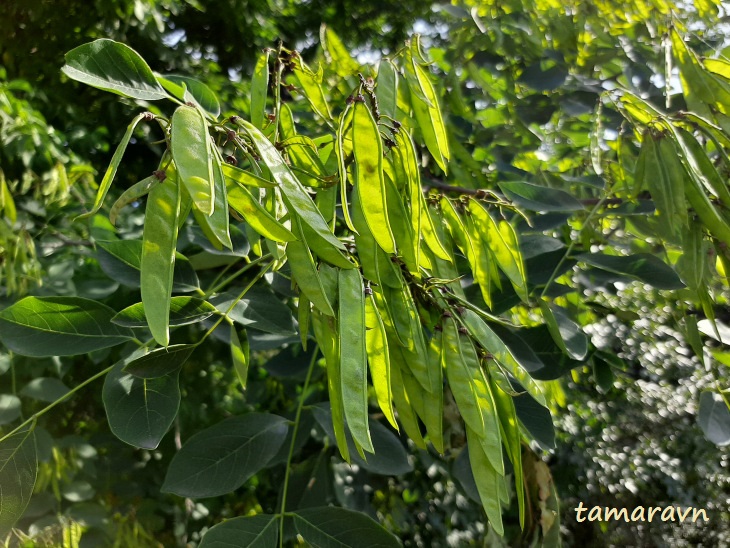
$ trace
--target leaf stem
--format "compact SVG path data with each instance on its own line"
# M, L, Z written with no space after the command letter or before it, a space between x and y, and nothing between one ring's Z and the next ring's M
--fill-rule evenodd
M571 239L571 241L563 256L556 266L551 274L540 295L542 299L546 294L550 285L554 282L561 267L572 251L576 243L577 239ZM579 237L591 219L609 198L605 196L597 202L591 210L585 220L578 234Z
M282 494L281 510L279 514L280 519L279 530L279 547L283 548L284 536L284 519L287 514L286 509L287 494L291 467L291 462L293 457L301 414L314 367L317 358L319 347L315 346L302 390L301 397L296 411L291 442L287 459L283 489Z
M506 207L512 204L505 197L496 192L490 190L469 188L460 186L452 185L446 182L440 181L422 176L422 186L427 189L434 188L457 193L462 195L479 196L485 194L490 194L505 203L499 204ZM605 197L601 198L590 198L576 199L584 206L592 206L598 203L605 205L620 205L626 203L626 200L619 198L610 198Z
M275 124L272 143L276 143L278 140L281 104L281 89L282 77L285 66L282 60L283 45L280 41L277 54L277 58L275 64L275 80L274 84L275 92L275 111L274 109L275 118L273 122Z
M272 259L272 255L267 254L246 264L236 272L224 280L219 283L217 283L220 276L212 282L217 284L205 292L205 298L209 297L225 286L239 276L247 271L252 267L266 260Z
M40 417L46 413L78 391L99 378L103 377L113 369L114 365L112 365L90 377L72 389L66 394L34 414L18 426L0 439L0 443L1 443L30 423L34 423Z
M274 263L272 260L258 273L256 275L233 301L224 314L219 317L217 321L213 324L203 336L195 345L197 346L203 343L207 338L220 324L224 319L228 318L228 315L236 305L245 295L265 274ZM252 265L260 260L249 263L244 269ZM232 276L236 276L242 272L240 271Z

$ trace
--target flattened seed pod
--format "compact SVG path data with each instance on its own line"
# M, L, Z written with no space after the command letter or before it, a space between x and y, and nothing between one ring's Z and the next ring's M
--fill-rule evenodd
M381 140L377 124L366 104L357 102L354 107L353 124L353 146L356 176L355 188L369 229L378 244L386 253L395 254L395 244L388 217L385 183L382 163L383 153Z
M359 270L339 270L338 290L341 384L346 419L354 440L365 450L372 453L373 448L368 425L367 371L367 360L365 328L365 297L363 283Z
M209 138L206 121L202 113L198 109L187 106L179 106L172 117L171 138L171 147L173 159L177 167L178 177L187 190L193 202L194 208L203 214L209 216L213 213L215 206L215 186L211 152L208 143Z
M148 196L145 216L141 262L141 295L148 324L154 338L161 346L169 346L169 316L175 259L178 223L181 201L181 189L175 180L168 180L153 187Z

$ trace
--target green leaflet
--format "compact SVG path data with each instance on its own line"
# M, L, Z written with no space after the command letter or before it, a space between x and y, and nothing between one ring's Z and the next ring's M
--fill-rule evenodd
M462 318L463 323L477 343L485 350L516 379L533 398L544 406L547 406L545 395L537 383L517 360L505 343L498 337L476 313L471 310L466 309Z
M394 120L398 118L397 98L398 88L398 73L396 68L391 60L385 58L380 61L378 66L376 91L378 100L379 109L382 114Z
M368 426L367 372L367 361L365 327L365 299L363 283L359 270L340 270L338 288L340 368L342 394L346 419L354 440L365 450L372 454L374 451Z
M131 203L144 196L149 192L153 185L159 181L159 180L156 176L152 175L136 183L123 192L121 196L114 203L110 210L109 216L109 220L112 225L115 225L118 215L122 208Z
M141 120L149 115L146 113L141 113L135 117L129 125L116 150L100 184L99 188L92 210L77 217L77 220L88 218L96 214L100 209L116 174L118 168L128 144L137 125Z
M719 76L726 80L730 80L730 63L724 59L716 59L706 58L702 59L702 63L707 70L712 73Z
M27 296L0 311L0 340L6 348L20 355L36 357L59 356L69 356L88 353L127 342L134 336L132 330L117 326L110 322L116 312L100 302L76 297L35 297Z
M15 524L23 515L31 499L38 475L38 458L36 446L36 438L34 432L35 423L23 427L17 432L0 442L0 478L2 485L0 492L0 538L6 538Z
M233 367L242 388L245 390L247 381L248 370L250 362L250 349L247 335L245 330L241 330L239 335L235 325L231 324L230 329L230 344Z
M585 210L584 206L568 192L561 190L531 183L519 181L503 181L498 184L505 196L509 200L516 206L530 211L551 212L563 212Z
M311 546L326 548L397 548L401 545L397 538L370 517L360 512L336 507L327 506L299 509L293 513L294 524L297 532ZM269 548L274 544L268 544L260 548Z
M442 358L448 381L460 412L467 426L476 433L493 468L503 475L504 469L502 458L500 427L493 396L485 375L481 368L478 356L470 338L461 339L455 321L448 317L443 324Z
M702 66L694 53L689 49L675 28L670 31L672 49L678 62L681 83L685 98L689 109L704 117L710 118L714 109L721 105L727 105L730 101L730 93L727 88Z
M377 124L369 108L363 102L356 102L354 108L352 134L356 176L355 187L369 229L378 244L386 253L395 254L395 245L389 219L386 199L385 180L383 172L383 153L382 144Z
M360 65L351 55L340 39L331 28L323 25L320 30L320 39L323 47L329 55L331 59L331 65L340 77L346 78L357 74Z
M229 180L227 191L228 202L231 208L240 214L253 229L259 234L276 242L288 242L296 240L296 236L265 209L247 188L234 182Z
M167 74L164 76L157 75L158 82L169 92L183 102L192 102L208 113L213 120L217 120L220 115L220 104L214 92L206 85L198 80L186 76L171 74Z
M133 376L140 379L156 379L177 373L191 356L196 347L194 344L178 344L165 347L157 348L148 353L130 361L123 367L122 372Z
M687 231L683 234L682 243L682 255L678 260L675 268L685 284L691 289L695 291L707 291L708 287L705 278L705 274L708 273L708 266L707 247L704 241L702 227L697 223L692 223Z
M372 293L366 298L365 307L365 324L366 328L365 337L367 356L372 381L378 404L384 415L391 425L398 431L398 427L395 417L392 402L393 397L392 392L389 349L384 324L375 302Z
M170 302L169 319L169 325L176 326L193 324L204 320L217 312L216 308L209 302L199 298L186 296L177 296L171 298ZM125 327L131 327L138 328L147 326L147 322L143 303L137 303L124 309L116 314L111 320L114 324Z
M308 225L317 236L323 245L327 245L343 250L344 246L331 232L327 223L304 188L291 171L271 142L257 129L249 123L239 118L236 122L246 130L254 143L263 161L280 187L285 202L291 214L296 213L304 224Z
M683 129L676 129L672 133L681 153L680 158L685 164L690 175L701 186L716 196L725 208L730 208L730 190L715 166L706 153L704 148L691 133Z
M150 330L158 345L169 346L169 316L177 238L177 230L181 206L181 189L177 181L168 179L152 188L148 197L145 215L141 261L141 296Z
M279 515L258 514L251 516L242 516L224 520L209 529L199 544L199 548L221 548L225 546L246 546L250 548L269 548L276 545L278 540L278 529Z
M411 105L427 148L441 169L446 172L446 166L450 157L447 135L436 93L428 73L415 59L412 52L415 41L405 57L405 64L406 78L411 95Z
M327 370L327 379L333 425L337 445L344 460L350 463L350 457L345 430L345 415L340 373L340 355L339 340L336 317L330 316L325 316L315 309L311 316L314 333L318 344L324 356Z
M251 123L259 129L263 129L266 118L265 113L269 79L269 63L270 51L268 48L258 57L254 70L251 83L250 102L251 106L250 109Z
M143 349L139 349L131 355L117 363L111 371L105 376L102 396L109 426L113 434L122 441L139 448L156 449L177 415L181 398L179 386L179 368L163 376L147 379L137 377L123 370L126 364L142 356Z
M539 305L551 336L556 344L568 355L573 359L577 360L581 360L585 359L588 349L588 341L586 336L578 325L570 319L563 309L557 306L553 306L541 299Z
M730 147L730 136L724 133L723 129L711 121L695 113L689 112L685 112L684 117L687 121L696 125L698 129L706 134L713 142L715 146L723 155L726 164L729 163L722 148L724 146L725 148ZM706 62L710 60L705 60Z
M318 310L329 316L334 316L334 311L325 291L307 242L299 224L295 220L292 227L298 239L287 244L287 255L293 277L300 289Z
M279 451L286 440L288 429L288 421L281 417L264 413L251 412L242 415L232 416L189 437L181 449L175 453L168 467L164 482L161 489L163 493L171 493L182 497L201 498L218 497L234 491L265 467Z
M212 215L216 206L215 195L215 184L213 170L213 160L209 144L209 138L207 124L203 115L197 108L186 106L179 106L174 113L171 122L171 151L177 170L179 179L192 199L194 207L201 213L208 216Z
M429 61L423 53L421 45L421 35L417 33L412 35L410 43L410 51L416 63L423 66L427 66L433 63Z
M99 39L82 45L64 54L66 63L61 69L68 77L91 86L126 97L150 101L168 98L168 94L161 88L153 72L141 56L127 45L108 39Z
M327 121L332 120L332 116L328 104L321 86L321 81L322 77L321 70L316 75L298 56L293 59L294 63L293 73L299 84L299 86L305 97L309 102L315 112Z
M682 192L701 221L713 236L730 246L730 227L713 204L698 181L690 177L680 159L672 140L664 136L659 136L659 140L656 144L656 160L655 169L661 169L663 173L655 179L665 182L663 187L670 190L674 195L678 209L675 214L681 219L681 224L674 223L674 233L680 235L687 226L687 211ZM652 166L647 161L647 174L651 172ZM651 140L650 136L644 140Z

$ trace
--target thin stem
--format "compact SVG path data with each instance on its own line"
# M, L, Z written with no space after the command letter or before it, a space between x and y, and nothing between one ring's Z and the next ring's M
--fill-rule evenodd
M422 186L428 188L435 188L464 195L479 196L485 194L490 194L498 199L508 203L504 197L493 191L485 189L476 189L453 185L445 182L432 179L422 178ZM590 198L578 199L578 202L585 206L592 206L600 203L604 205L620 205L626 203L626 200L619 198L605 198Z
M284 534L284 520L286 508L287 493L290 475L291 463L293 457L301 414L314 367L318 353L318 346L315 346L304 383L300 400L296 412L294 422L292 438L287 459L283 489L280 515L279 534L279 547L283 548Z
M35 421L63 401L67 399L72 395L81 389L99 378L103 377L113 369L114 365L113 365L97 373L72 389L65 395L51 403L40 411L35 413L33 415L7 434L0 438L0 443L1 443L19 431L27 425Z
M544 288L540 295L540 299L546 295L548 289L556 278L559 271L563 264L570 254L576 243L576 239L571 241L565 253L554 269ZM608 198L604 197L595 204L583 223L578 235L580 235L588 224L592 218L603 205Z
M214 293L210 289L214 289L223 276L228 272L228 270L237 263L233 262L224 267L217 275L211 283L209 293L203 292L202 295L204 298L208 295Z
M8 354L10 362L11 380L11 384L12 394L17 396L16 378L16 374L14 365L14 361L12 351Z
M207 338L220 324L223 320L228 318L228 315L236 305L245 295L265 274L273 264L273 260L263 268L248 284L231 304L228 308L208 330L203 336L195 345L197 346L203 343Z
M12 394L17 397L17 383L15 367L15 362L13 353L9 351L8 355L8 359L10 360L11 386ZM20 418L24 420L25 418L22 409L22 405L20 408Z
M248 263L239 270L224 280L208 290L205 294L207 298L208 297L215 293L220 289L228 284L236 278L247 271L252 267L266 260L272 259L272 255L268 254L263 256Z
M281 103L281 85L284 68L284 64L281 59L281 56L283 48L283 44L280 42L277 54L277 59L275 65L275 104L275 118L273 122L275 124L273 136L273 143L278 142L279 127Z

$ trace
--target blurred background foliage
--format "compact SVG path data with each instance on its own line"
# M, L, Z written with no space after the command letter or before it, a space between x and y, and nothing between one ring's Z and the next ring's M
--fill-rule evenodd
M234 113L247 114L249 77L258 51L279 44L299 50L313 65L326 54L319 45L322 23L334 32L360 63L396 52L413 30L421 33L439 79L454 156L460 160L447 175L431 165L426 184L484 188L505 180L533 180L591 200L606 189L621 193L638 151L619 113L606 103L597 117L600 96L621 85L662 107L670 94L673 108L682 108L678 78L666 61L665 31L674 16L689 33L691 46L701 55L728 55L728 13L716 2L532 0L428 2L418 1L324 1L98 0L8 0L0 4L0 284L0 306L21 294L110 297L118 308L136 302L133 292L106 278L86 242L109 228L98 222L89 226L70 221L91 202L96 184L137 105L64 78L59 71L65 51L102 36L133 46L159 72L191 75L206 82ZM730 459L726 450L707 441L696 423L698 393L711 381L678 330L669 327L674 303L645 287L595 280L580 280L595 307L588 328L596 346L612 350L623 360L621 368L596 362L562 377L565 407L556 411L557 449L539 452L549 464L562 501L563 536L567 545L722 546L730 544ZM275 509L283 467L272 467L229 496L196 503L158 494L166 467L180 437L232 414L262 409L291 418L309 358L291 347L279 352L283 339L261 337L249 389L243 397L231 369L226 344L220 341L197 349L181 380L184 404L173 431L156 451L134 450L109 432L98 386L63 404L37 429L41 469L34 497L20 525L29 536L21 546L56 546L63 535L81 537L81 546L173 546L196 541L204 529L225 517ZM500 541L486 528L463 462L410 448L386 473L339 464L331 447L322 450L324 434L310 412L304 417L315 434L301 449L295 483L312 506L330 500L377 517L409 546L523 545L514 507L507 515L507 537ZM52 398L85 379L107 356L102 352L83 357L38 360L0 353L0 425L31 414ZM705 525L576 523L573 509L578 502L617 507L680 505L707 508L714 521ZM120 192L153 170L160 152L154 135L139 129L114 187ZM566 228L612 245L615 234L633 227L598 223L584 228L578 221ZM325 74L332 96L343 101L352 88L334 72ZM598 178L589 144L599 127L604 138ZM122 229L129 235L141 230L142 213L126 216ZM308 397L315 401L326 391L321 369ZM286 282L268 279L280 299L288 298ZM651 251L651 243L634 238L630 249ZM296 114L302 97L284 97ZM297 121L305 133L313 122L302 115ZM316 493L304 487L318 477ZM629 311L622 318L605 310ZM195 234L186 241L196 250Z

